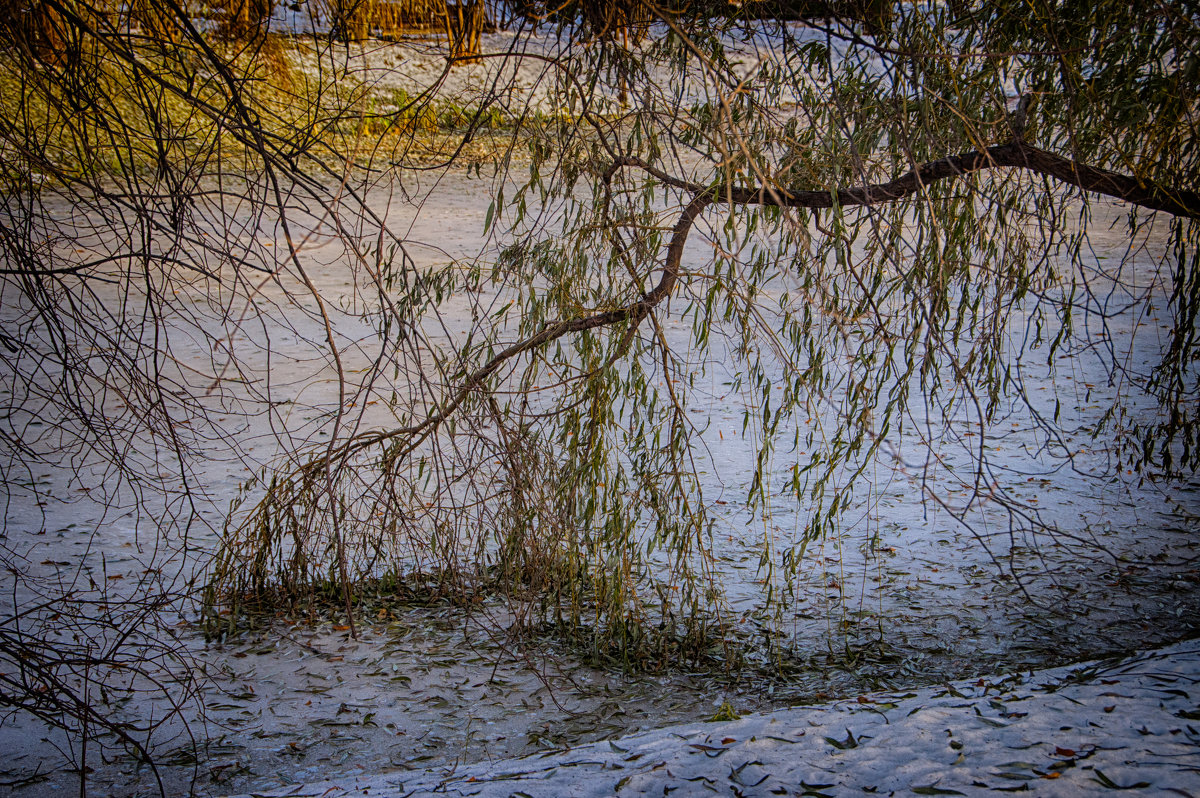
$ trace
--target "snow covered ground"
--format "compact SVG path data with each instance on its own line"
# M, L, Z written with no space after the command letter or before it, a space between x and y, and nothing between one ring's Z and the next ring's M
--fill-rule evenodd
M800 707L728 721L691 723L563 751L447 769L443 767L293 786L252 796L287 798L326 796L527 796L541 798L623 795L841 795L850 790L877 794L980 795L995 792L1030 792L1042 796L1074 796L1132 789L1146 794L1200 796L1200 641L1189 641L1120 660L1106 660L1024 674L980 678L906 692L877 693L818 706Z

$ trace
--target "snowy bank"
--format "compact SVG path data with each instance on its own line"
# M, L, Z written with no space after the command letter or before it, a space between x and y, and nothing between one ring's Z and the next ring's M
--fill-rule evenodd
M839 795L850 789L878 794L961 795L1028 791L1043 797L1100 794L1116 789L1146 790L1146 794L1200 795L1200 639L1117 660L1103 660L1031 673L982 678L907 692L890 692L746 717L738 720L681 725L571 749L513 759L322 782L251 794L263 798L346 796L366 798L433 795L542 797L632 795Z

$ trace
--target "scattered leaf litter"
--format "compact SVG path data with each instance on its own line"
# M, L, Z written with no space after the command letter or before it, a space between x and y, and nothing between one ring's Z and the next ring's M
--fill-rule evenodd
M690 723L556 752L445 769L436 768L286 787L242 798L395 798L424 795L547 798L651 794L764 796L775 795L839 795L850 789L878 794L975 795L1028 792L1040 796L1102 795L1113 791L1200 797L1200 641L1189 641L1120 660L1105 660L1029 673L979 678L907 692L883 692L825 704L754 715L731 721Z

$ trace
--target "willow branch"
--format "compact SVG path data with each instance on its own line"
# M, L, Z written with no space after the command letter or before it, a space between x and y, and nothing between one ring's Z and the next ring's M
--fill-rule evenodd
M791 190L776 186L748 187L722 185L710 190L713 202L736 204L752 204L819 209L835 207L877 205L905 198L936 182L994 168L1021 168L1049 177L1085 191L1116 198L1137 206L1163 211L1179 216L1200 219L1200 192L1168 189L1153 183L1070 160L1016 139L1008 143L928 162L888 182L833 190ZM636 158L625 157L614 162L604 177L609 178L621 167L636 167L668 185L693 192L703 191L701 186L678 179Z
M682 212L673 229L660 279L656 285L637 300L622 307L581 317L549 323L537 333L511 345L495 355L485 364L467 375L445 404L418 424L356 436L325 456L305 464L301 470L307 474L329 462L344 458L377 444L404 438L409 439L403 449L392 455L404 456L415 448L443 423L473 394L484 389L485 382L508 361L523 353L543 347L566 335L626 323L629 329L622 346L627 344L633 332L655 307L671 294L678 280L684 246L696 219L713 200L706 191L694 195Z
M302 472L347 457L374 445L408 437L407 444L395 456L406 456L443 423L472 395L484 388L485 381L510 360L528 351L539 349L568 334L627 323L630 335L655 307L671 294L678 280L683 249L694 222L704 208L713 203L749 204L820 209L838 206L869 206L902 200L937 182L993 168L1020 168L1050 177L1085 191L1114 197L1135 205L1191 218L1200 218L1200 194L1192 191L1174 191L1108 170L1085 165L1037 148L1016 137L1008 143L928 162L888 182L833 190L796 191L774 186L748 187L722 185L710 188L678 178L634 157L617 157L602 176L606 184L622 168L638 168L663 183L693 195L673 229L659 283L639 299L620 308L547 324L541 331L509 346L467 376L444 404L417 424L357 436L301 468Z

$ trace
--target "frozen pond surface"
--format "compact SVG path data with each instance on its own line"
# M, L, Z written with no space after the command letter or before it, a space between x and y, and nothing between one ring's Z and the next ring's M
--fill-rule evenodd
M589 668L551 640L520 650L503 634L506 606L381 606L354 640L340 618L286 619L221 644L205 645L188 604L168 631L209 678L196 705L184 707L190 724L159 752L168 795L194 787L199 794L220 794L392 769L447 769L708 718L726 701L741 713L1076 660L1195 637L1200 616L1200 572L1195 553L1200 481L1162 485L1114 470L1108 483L1081 478L1058 460L1037 458L1044 441L1017 410L1005 434L986 441L1004 487L1071 537L1011 533L1006 514L981 505L967 530L948 511L967 492L949 476L933 489L948 505L921 500L931 481L907 448L880 462L846 518L846 535L811 546L800 573L798 596L779 625L794 643L790 673L773 677L675 673L648 678ZM3 544L33 576L115 595L140 588L149 570L186 593L243 481L271 461L281 444L319 441L337 380L321 354L316 320L285 304L273 285L263 282L260 299L280 303L287 325L217 329L198 299L196 315L172 350L177 362L209 372L229 348L237 348L252 412L232 405L224 418L242 453L237 458L210 440L215 462L197 464L191 475L198 521L160 541L157 516L89 499L98 471L38 468L25 484L7 484ZM747 397L724 388L728 376L715 367L707 376L712 403L695 411L704 494L718 518L717 553L740 624L752 630L763 547L780 550L800 539L802 514L785 502L751 510L744 501L754 465L754 430L742 431ZM381 184L372 205L412 245L410 253L419 266L434 266L497 251L483 236L492 183L451 172L438 183L403 187L425 201L415 207ZM0 723L0 789L22 797L76 793L76 778L65 762L66 741L15 715ZM376 331L356 317L342 251L314 238L303 253L307 270L337 313L337 335L352 368L371 359ZM1090 381L1093 364L1084 350L1065 360L1054 375L1030 367L1026 392L1061 398L1082 429L1111 401L1115 388ZM91 780L96 794L143 795L154 785L146 767L120 757L106 763L93 756ZM450 340L467 326L454 324L503 305L505 297L485 293L449 297L439 309ZM1129 355L1149 363L1168 323L1162 286L1149 288L1159 310L1127 322L1147 328ZM1100 258L1120 254L1129 241L1120 226L1093 238ZM116 710L137 717L160 717L166 702L145 698ZM676 315L664 318L667 333L684 342L690 323ZM1166 250L1165 232L1138 244L1152 257ZM698 270L706 263L703 243L693 240L688 258ZM781 449L770 473L782 481L791 464ZM243 234L277 246L273 231L245 230ZM20 608L27 597L15 586L4 598ZM163 480L172 480L178 464L163 460ZM1071 444L1087 459L1086 432ZM13 317L6 293L2 317ZM270 334L271 358L260 337Z

